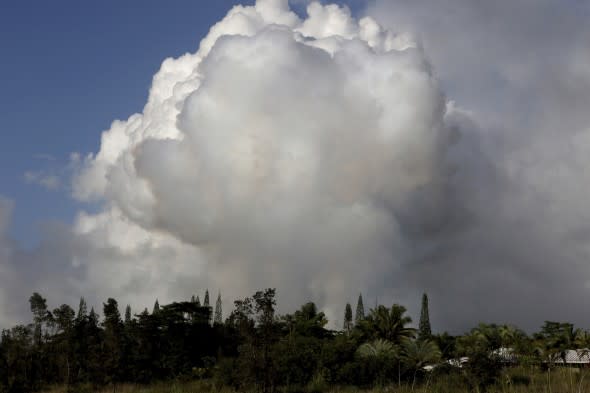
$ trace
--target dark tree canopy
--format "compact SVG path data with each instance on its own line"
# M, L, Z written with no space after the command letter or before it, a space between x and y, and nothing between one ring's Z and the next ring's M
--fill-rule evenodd
M41 391L51 386L65 385L65 391L100 391L109 386L116 391L119 383L144 384L159 381L213 379L215 388L231 387L236 391L256 391L265 393L327 391L328 387L355 385L363 389L373 386L396 386L406 384L408 391L426 391L439 375L454 382L452 388L437 391L484 391L489 385L501 382L503 365L496 355L501 348L511 348L517 359L526 359L526 367L537 364L549 369L560 361L565 362L568 350L589 348L590 332L575 328L571 323L547 321L538 333L531 336L510 325L480 324L461 336L454 337L445 333L432 335L428 318L428 297L424 293L418 331L413 329L405 307L397 303L387 307L378 304L365 315L362 296L358 298L355 320L351 304L345 306L343 331L330 331L326 315L312 302L307 302L291 313L278 315L276 309L276 289L268 288L236 301L226 320L222 321L220 292L213 312L211 306L199 304L198 297L160 305L157 299L151 313L146 309L135 316L127 304L122 320L117 300L109 298L102 305L102 318L80 298L77 313L67 303L50 310L46 299L36 292L29 299L33 323L2 330L0 342L0 393ZM461 370L453 370L448 360L465 356L469 358ZM441 370L426 375L424 366L441 366Z

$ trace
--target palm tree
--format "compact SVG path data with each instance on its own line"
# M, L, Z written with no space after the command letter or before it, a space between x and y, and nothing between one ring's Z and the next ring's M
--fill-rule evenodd
M548 382L549 387L551 386L550 371L553 363L560 358L565 366L566 360L567 350L573 348L576 334L573 324L548 321L546 320L539 333L535 335L537 340L540 342L543 354L549 362L549 366L547 370ZM570 373L570 388L572 388L573 384L571 373L571 369L569 369Z
M520 333L518 329L513 326L509 325L503 325L498 328L501 341L501 345L504 347L512 347L519 337Z
M382 339L378 339L371 342L362 344L358 349L357 352L360 357L367 358L378 358L391 357L395 356L396 352L395 346L390 342Z
M396 347L399 347L403 339L415 338L415 329L406 326L412 322L410 317L405 314L406 308L397 304L393 304L390 308L380 305L370 311L369 315L358 325L359 330L366 339L375 340L379 339L388 341ZM398 385L401 385L401 361L398 356Z
M363 344L357 349L357 355L364 359L371 360L376 365L377 371L377 381L378 385L382 385L385 380L387 370L386 365L391 363L394 359L398 357L398 352L393 344L386 340L379 339Z
M401 358L407 368L413 371L412 391L414 389L417 372L427 365L439 362L441 358L441 354L440 350L434 341L430 340L412 340L405 337L402 341L402 347Z
M589 347L590 349L590 332L586 330L580 329L576 329L574 335L574 344L577 349L581 349L588 350Z
M548 349L561 359L565 366L566 362L566 355L568 350L573 348L576 333L573 324L565 323L560 326L558 331L547 337L546 342Z
M490 344L486 336L479 331L473 330L469 333L464 335L458 338L456 343L457 351L460 356L471 356L476 353L488 353L491 348Z
M395 304L389 309L382 305L372 309L363 324L365 329L369 336L375 339L379 338L387 340L398 346L404 338L413 338L415 335L415 329L406 327L412 321L410 317L405 315L406 308L400 305Z

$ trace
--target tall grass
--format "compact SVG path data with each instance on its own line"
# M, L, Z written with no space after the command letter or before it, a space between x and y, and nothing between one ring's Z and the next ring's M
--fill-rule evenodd
M505 369L500 379L496 384L488 388L487 393L590 393L590 369L576 369L560 368L552 369L548 379L548 373L528 368ZM431 381L424 381L412 390L411 385L393 385L370 389L362 389L350 386L336 387L329 387L316 382L303 389L291 390L283 390L304 393L425 393L470 393L479 391L469 389L459 375L442 375ZM128 384L105 387L97 393L224 393L238 393L229 387L218 387L211 379L187 382L172 381L166 383L162 382L149 385L136 385ZM47 393L89 393L94 391L90 388L80 387L69 391L64 387L55 387L44 392Z

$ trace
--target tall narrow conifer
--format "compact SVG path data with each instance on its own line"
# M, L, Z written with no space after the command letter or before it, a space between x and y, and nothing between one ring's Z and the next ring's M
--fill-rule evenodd
M212 313L212 309L210 305L210 302L208 288L205 293L204 302L203 301L203 306L209 308L209 318L208 323L211 324L212 317L213 317Z
M125 320L124 320L126 324L130 323L131 321L131 308L129 304L126 306L125 315Z
M355 319L355 324L358 325L361 321L365 319L364 305L363 304L362 294L359 294L356 310Z
M352 309L350 303L346 304L345 312L343 329L345 333L349 334L352 330L353 324L352 318L353 314L352 313Z
M81 297L80 299L78 312L77 317L78 320L80 320L84 319L87 315L87 305L85 300L84 297Z
M210 306L209 295L208 288L205 293L204 301L203 304L205 307L209 307Z
M422 299L421 312L419 324L418 337L419 340L423 340L430 339L432 334L431 329L429 318L428 297L426 293L424 293Z
M214 319L214 324L222 324L222 302L220 293L219 292L218 297L216 302Z

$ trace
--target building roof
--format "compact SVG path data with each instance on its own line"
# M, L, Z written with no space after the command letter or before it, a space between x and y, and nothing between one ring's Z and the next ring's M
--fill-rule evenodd
M500 361L505 362L514 362L518 359L513 348L506 347L502 347L492 351L492 354L498 357Z
M565 350L565 364L590 364L590 349L584 348L585 349L571 350ZM563 364L564 362L562 353L558 353L553 356L553 363L559 364Z

